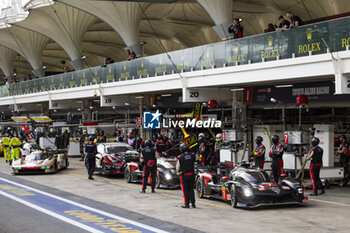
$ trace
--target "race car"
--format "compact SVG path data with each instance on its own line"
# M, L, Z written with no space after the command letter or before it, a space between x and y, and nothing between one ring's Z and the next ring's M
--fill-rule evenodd
M99 143L97 146L96 163L95 170L99 172L102 175L123 174L125 167L126 163L135 161L135 162L139 161L139 153L132 150L134 149L126 143L118 142L113 143ZM86 165L87 167L87 160Z
M176 188L180 186L180 180L178 175L176 175L176 157L164 158L166 157L162 157L157 159L157 170L156 187L169 188ZM127 163L125 172L124 173L124 177L127 183L138 183L142 182L143 172L143 166L138 162L130 162L132 163ZM151 179L149 176L148 183L151 183Z
M304 196L304 188L302 185L300 180L291 178L284 178L280 184L272 183L269 177L265 171L244 165L235 167L228 173L228 176L219 176L215 173L206 172L200 173L196 176L196 190L199 198L214 198L230 202L233 207L243 207L247 208L258 207L266 205L272 205L301 204L308 198Z
M67 168L69 165L68 157L65 151L56 151L36 149L35 150L26 155L21 156L21 158L17 159L12 162L12 166L13 174L17 175L18 174L43 173L55 173L60 170Z

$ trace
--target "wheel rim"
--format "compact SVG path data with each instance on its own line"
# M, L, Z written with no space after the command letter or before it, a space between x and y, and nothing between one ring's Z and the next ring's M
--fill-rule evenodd
M160 179L159 172L156 177L156 187L159 188L160 186Z
M235 189L234 185L232 185L231 190L231 204L233 207L236 206L235 193Z
M125 172L125 177L126 181L128 181L129 183L130 179L130 172L129 167Z
M106 175L105 164L103 161L102 165L102 169L103 175Z
M198 195L198 197L202 197L203 195L202 188L203 190L202 183L198 177L196 184L196 188Z

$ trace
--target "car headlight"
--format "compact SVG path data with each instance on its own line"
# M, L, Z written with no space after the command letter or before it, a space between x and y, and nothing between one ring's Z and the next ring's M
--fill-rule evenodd
M172 175L170 173L166 173L165 176L166 181L167 180L171 180L172 179Z
M253 195L253 193L251 189L249 188L244 188L243 192L244 196L249 197Z

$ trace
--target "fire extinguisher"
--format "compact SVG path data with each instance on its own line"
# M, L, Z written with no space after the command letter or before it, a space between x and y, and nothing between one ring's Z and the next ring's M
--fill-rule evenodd
M225 186L222 186L221 190L222 188L222 194L223 200L227 200L227 191Z

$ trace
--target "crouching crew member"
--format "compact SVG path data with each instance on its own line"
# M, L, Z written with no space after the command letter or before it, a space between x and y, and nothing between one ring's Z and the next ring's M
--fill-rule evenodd
M187 144L183 142L180 146L180 149L182 153L178 158L178 160L176 166L176 170L178 175L180 175L180 181L184 196L184 205L182 205L182 208L189 208L189 205L191 202L192 208L196 208L195 207L194 182L194 165L196 158L194 154L190 153L189 152L189 148Z
M150 140L146 140L144 146L145 144L145 148L141 151L140 161L142 165L143 163L143 177L142 188L141 193L145 193L145 191L147 187L147 180L150 174L151 174L151 181L152 193L155 193L156 178L157 170L157 162L155 150L153 147L152 143Z
M269 155L272 159L272 163L271 168L272 166L272 172L275 184L276 183L278 183L280 175L283 173L283 157L284 150L282 145L279 141L279 137L276 135L274 135L271 140L273 144L269 153Z
M256 144L257 144L252 153L252 156L254 156L255 166L260 167L258 168L263 169L264 165L265 157L265 147L262 143L263 139L261 136L257 136L255 140Z
M314 192L309 195L314 196L318 196L318 189L322 190L321 191L320 194L324 194L325 192L324 188L320 179L320 170L322 166L323 161L322 160L323 152L322 148L319 147L319 142L321 141L317 138L313 138L312 140L312 144L313 148L310 151L307 157L311 162L310 165L310 174L312 181L313 191Z
M85 148L85 152L87 153L87 157L88 169L88 179L94 180L93 176L92 178L95 167L95 156L97 152L97 148L95 143L94 142L94 138L92 137L90 137L88 142Z

